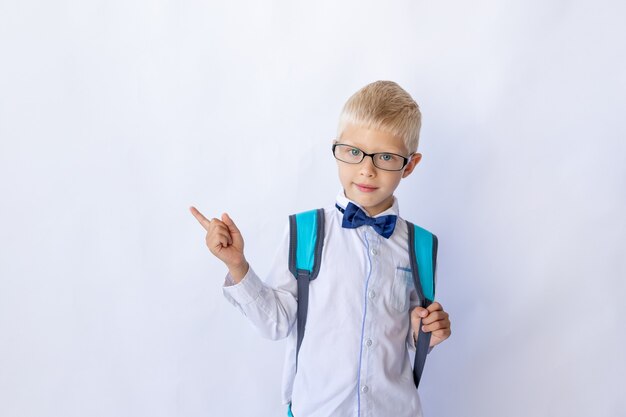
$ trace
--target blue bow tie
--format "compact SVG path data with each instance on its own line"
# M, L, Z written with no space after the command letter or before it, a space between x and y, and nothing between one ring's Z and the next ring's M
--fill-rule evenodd
M348 203L347 207L344 209L338 205L335 206L343 213L342 227L347 228L356 228L363 225L370 225L379 234L385 238L389 238L393 232L396 223L397 217L396 215L386 215L373 218L368 216L361 208L352 203Z

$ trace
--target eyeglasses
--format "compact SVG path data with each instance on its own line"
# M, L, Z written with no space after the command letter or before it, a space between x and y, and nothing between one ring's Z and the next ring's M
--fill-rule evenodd
M409 158L394 153L382 152L369 154L356 147L344 144L333 144L332 149L334 157L340 161L351 164L360 164L367 155L372 159L374 166L383 170L390 171L400 171L405 167L409 160Z

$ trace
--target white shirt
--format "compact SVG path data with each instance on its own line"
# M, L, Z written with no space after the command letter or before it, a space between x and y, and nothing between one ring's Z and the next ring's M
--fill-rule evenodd
M414 348L409 312L411 308L419 304L410 270L407 224L399 217L398 202L394 196L393 206L378 215L398 214L396 226L390 238L385 239L368 226L351 229L341 227L343 215L334 205L325 209L325 233L320 271L316 279L310 283L307 325L298 359L298 368L296 373L296 343L297 281L288 269L289 234L287 228L276 258L264 284L251 267L241 282L234 285L231 275L227 275L223 290L225 297L245 315L265 337L272 339L288 338L283 378L283 400L286 405L291 401L294 417L418 417L422 416L420 399L413 381L410 347ZM345 209L349 201L341 190L336 203Z

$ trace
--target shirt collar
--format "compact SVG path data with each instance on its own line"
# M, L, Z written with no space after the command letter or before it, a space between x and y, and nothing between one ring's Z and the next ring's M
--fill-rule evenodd
M359 204L347 198L343 189L341 189L338 194L336 198L336 204L345 209L347 205L351 202L363 210L367 213ZM397 198L393 195L393 202L391 207L373 217L375 218L380 216L387 215L395 215L399 217L399 207Z

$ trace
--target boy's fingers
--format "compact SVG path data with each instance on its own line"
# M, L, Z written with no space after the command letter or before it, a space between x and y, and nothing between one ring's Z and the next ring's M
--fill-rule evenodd
M229 247L232 243L232 239L230 235L224 227L223 229L215 230L214 232L207 234L206 239L207 246L215 248L220 246L225 247Z
M424 319L423 320L423 324L429 324L438 321L443 320L447 320L449 316L447 315L449 314L443 311L436 311L431 313Z
M427 309L420 307L416 307L412 310L411 315L412 315L414 319L420 319L425 317L429 314L428 313Z
M203 227L204 229L208 231L211 221L209 220L200 213L195 207L191 206L190 210L192 214L198 221Z
M422 329L423 331L428 332L434 331L436 330L445 329L448 327L445 321L441 320L442 321L436 321L430 324L423 324Z
M232 232L226 224L222 221L216 218L211 219L211 224L212 230L207 233L211 234L222 233L228 236L232 241L233 234Z
M232 239L230 235L227 231L220 231L216 233L216 235L220 242L224 242L226 246L232 244Z
M450 320L446 317L431 323L422 323L422 329L425 331L441 330L445 332L449 332L450 330L451 324Z
M436 329L429 329L424 331L427 332L431 332L431 335L438 338L442 339L446 339L451 335L451 331L449 327L448 328L442 327L444 328Z
M443 309L440 303L436 302L431 303L427 308L429 312L435 312L433 311L443 310Z
M233 242L231 242L229 237L225 235L220 235L218 238L218 240L219 244L223 247L227 247Z

